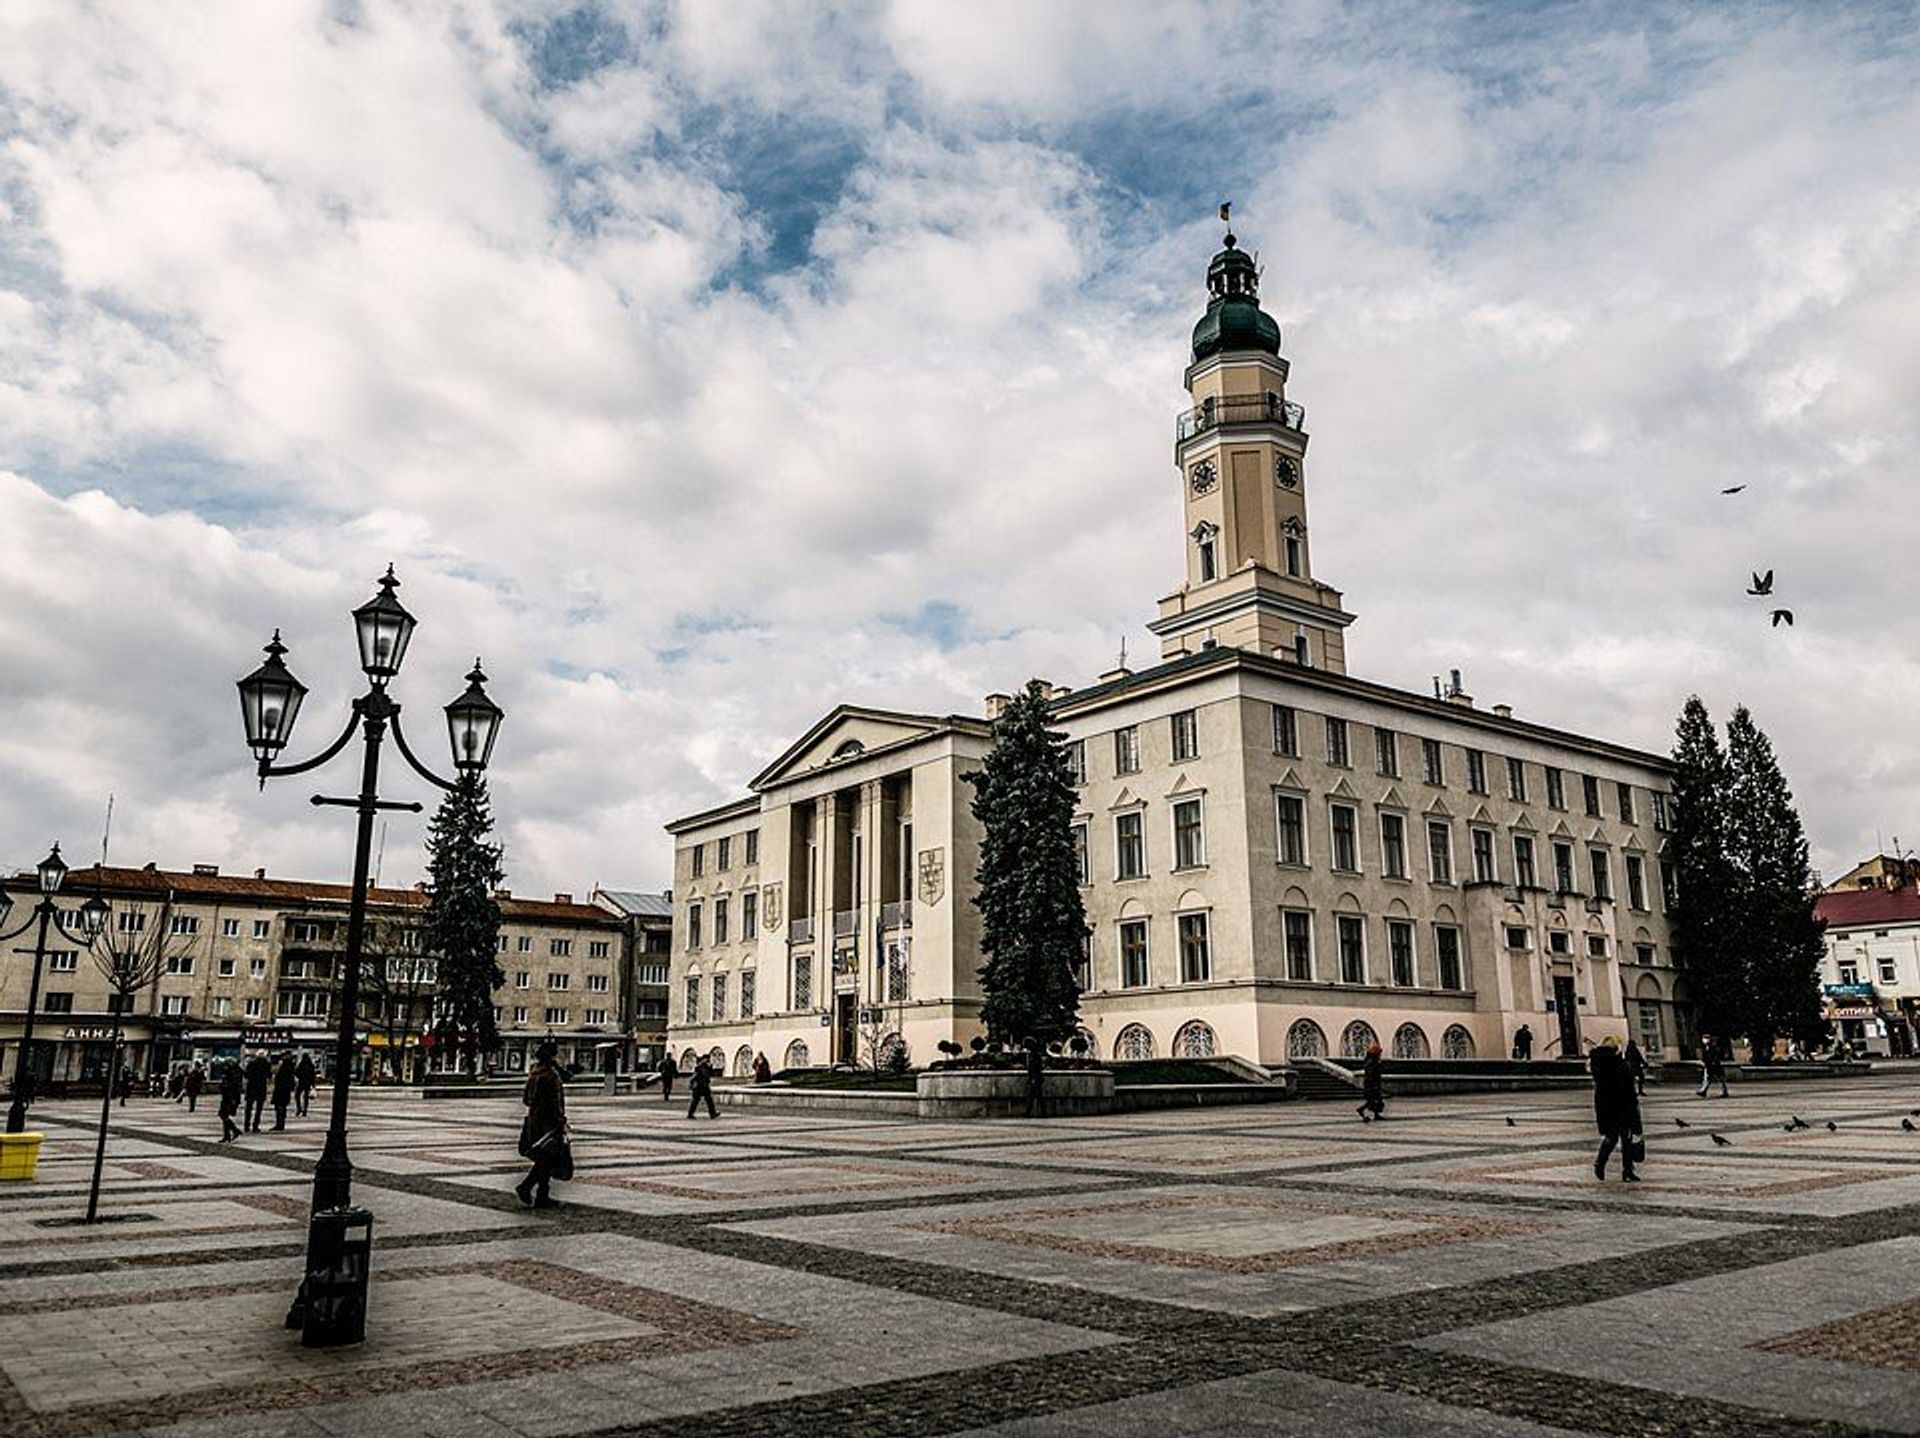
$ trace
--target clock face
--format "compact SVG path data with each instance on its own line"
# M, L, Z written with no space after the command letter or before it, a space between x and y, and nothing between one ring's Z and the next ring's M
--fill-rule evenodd
M1192 491L1195 495L1202 495L1211 491L1217 483L1217 471L1212 461L1202 461L1193 468L1190 479Z
M1276 458L1275 465L1275 476L1278 483L1282 488L1292 489L1298 486L1300 479L1300 472L1297 463L1289 457L1283 455Z

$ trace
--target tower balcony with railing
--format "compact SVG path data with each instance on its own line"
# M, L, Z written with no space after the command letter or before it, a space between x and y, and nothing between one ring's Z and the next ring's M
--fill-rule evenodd
M1270 425L1301 435L1305 433L1306 412L1303 405L1282 399L1277 392L1269 390L1261 394L1212 397L1176 416L1176 447L1200 435L1221 428Z

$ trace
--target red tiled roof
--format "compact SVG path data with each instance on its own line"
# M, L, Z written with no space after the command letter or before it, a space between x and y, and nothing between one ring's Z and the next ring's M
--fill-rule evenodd
M174 893L186 896L248 900L265 904L348 904L352 892L347 884L288 879L95 865L71 870L63 884L63 893L85 894L98 889L106 893ZM569 922L618 927L620 919L599 905L509 898L500 900L503 917L511 920ZM371 904L390 907L425 907L428 896L420 889L373 888L368 892ZM8 887L33 884L33 875L27 874L8 882Z
M1815 913L1832 927L1858 927L1873 924L1920 921L1920 890L1911 885L1893 889L1877 888L1839 891L1822 894L1817 901Z

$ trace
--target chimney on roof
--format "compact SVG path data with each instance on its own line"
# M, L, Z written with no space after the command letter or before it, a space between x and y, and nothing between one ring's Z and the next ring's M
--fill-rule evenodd
M254 878L257 880L265 880L267 876L266 871L264 867L257 867L254 871Z
M1497 704L1492 706L1492 711L1495 716L1502 719L1511 719L1513 713L1512 706L1505 704Z
M991 721L996 720L1001 717L1011 702L1011 696L1002 692L995 692L987 695L984 702L986 718Z
M1131 677L1133 670L1123 665L1099 674L1099 683L1111 683Z
M553 901L557 904L570 905L573 903L573 894L564 892L555 892Z
M192 873L196 876L204 876L209 877L218 876L220 870L216 864L196 863L192 867Z
M512 895L510 890L505 888L495 889L493 896L496 900L501 900L510 899Z
M1461 672L1457 667L1449 671L1449 679L1441 697L1447 702L1469 708L1473 707L1473 699L1464 689Z

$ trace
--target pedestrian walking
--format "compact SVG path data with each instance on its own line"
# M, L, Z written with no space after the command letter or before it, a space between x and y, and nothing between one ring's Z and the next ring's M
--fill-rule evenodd
M1636 1150L1643 1150L1641 1115L1631 1073L1614 1039L1609 1035L1591 1052L1589 1064L1593 1082L1596 1125L1601 1138L1594 1165L1596 1179L1604 1181L1607 1163L1616 1146L1620 1147L1622 1159L1622 1180L1630 1182L1639 1181L1635 1172Z
M134 1084L134 1074L130 1065L123 1064L115 1076L114 1085L115 1096L118 1105L124 1107L133 1090Z
M543 1040L535 1050L535 1060L523 1089L523 1104L527 1110L520 1134L519 1153L531 1161L530 1171L514 1190L522 1205L531 1208L558 1207L549 1190L553 1179L567 1180L572 1175L572 1158L567 1137L563 1080L555 1064L557 1045L551 1040Z
M1384 1118L1384 1096L1382 1066L1382 1050L1378 1041L1368 1045L1363 1065L1363 1100L1357 1109L1364 1122Z
M263 1052L256 1051L244 1068L245 1111L244 1127L247 1132L259 1131L268 1094L272 1070L271 1064Z
M206 1075L204 1067L197 1060L186 1072L181 1083L189 1113L195 1112L197 1101L205 1085Z
M1623 1060L1633 1081L1636 1094L1644 1097L1645 1089L1645 1077L1649 1066L1646 1058L1634 1039L1629 1038L1622 1055Z
M234 1115L242 1109L243 1083L237 1059L228 1062L222 1072L219 1094L219 1113L223 1126L222 1142L229 1142L239 1137L243 1129L234 1121Z
M717 1113L712 1094L712 1066L704 1055L697 1061L689 1082L690 1101L687 1117L691 1119L695 1118L700 1104L704 1100L710 1117L717 1119Z
M769 1062L763 1053L757 1053L752 1066L754 1084L768 1084L771 1080L772 1074Z
M679 1075L679 1070L673 1056L669 1051L656 1067L662 1079L663 1101L671 1102L673 1095L673 1086Z
M295 1111L297 1117L306 1117L309 1111L312 1093L317 1083L317 1071L311 1055L302 1050L296 1070L295 1081Z
M272 1081L271 1100L276 1115L274 1127L275 1131L285 1131L287 1111L293 1100L297 1084L297 1067L290 1051L283 1056L273 1075Z
M1512 1055L1516 1061L1530 1061L1534 1040L1530 1025L1523 1023L1514 1035Z
M184 1092L186 1070L176 1066L169 1075L167 1093L176 1103L180 1102Z
M1716 1081L1719 1085L1721 1098L1730 1097L1727 1081L1725 1061L1719 1036L1704 1036L1703 1041L1703 1066L1701 1082L1697 1093L1700 1098L1708 1097L1710 1088Z

